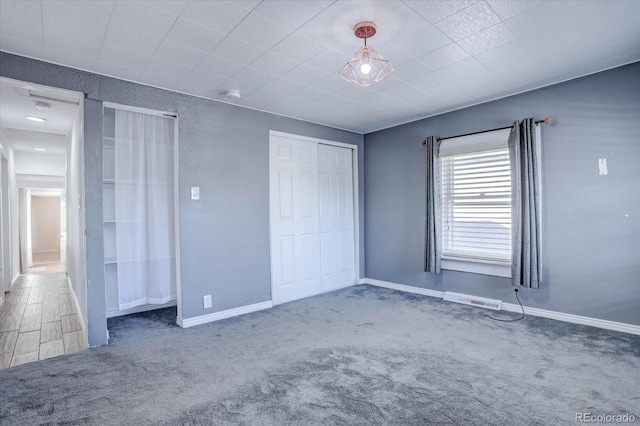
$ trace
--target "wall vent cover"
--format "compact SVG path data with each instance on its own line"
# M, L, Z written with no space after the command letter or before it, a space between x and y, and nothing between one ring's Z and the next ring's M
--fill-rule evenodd
M485 298L464 294L452 292L445 292L443 300L453 302L464 304L496 310L501 310L502 301L498 300Z

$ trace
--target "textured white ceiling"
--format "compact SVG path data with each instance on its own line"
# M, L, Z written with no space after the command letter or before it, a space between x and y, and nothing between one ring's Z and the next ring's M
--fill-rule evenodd
M239 105L365 133L640 60L640 1L507 1L495 0L427 1L423 0L347 1L225 1L181 0L177 1L89 0L79 1L1 0L0 5L0 50L158 87L226 102L223 91L236 88L243 93ZM376 21L379 33L368 42L393 63L396 71L387 79L366 89L341 80L337 72L362 43L352 34L352 26L363 20Z

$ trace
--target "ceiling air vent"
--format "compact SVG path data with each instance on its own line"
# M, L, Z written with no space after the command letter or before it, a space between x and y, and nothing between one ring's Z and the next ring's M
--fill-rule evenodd
M475 306L486 308L494 310L501 310L502 301L498 300L479 297L475 296L452 292L445 292L443 300L453 302Z
M79 97L77 94L54 90L55 89L47 90L34 89L30 88L17 86L15 89L19 95L29 97L35 99L77 105L79 104Z

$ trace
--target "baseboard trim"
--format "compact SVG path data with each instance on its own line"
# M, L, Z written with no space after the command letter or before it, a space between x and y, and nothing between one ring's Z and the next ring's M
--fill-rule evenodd
M368 284L391 289L412 293L424 295L441 299L444 297L444 292L440 291L432 290L411 286L400 284L379 280L367 278L360 279L360 284Z
M89 347L88 340L88 333L86 324L84 320L82 312L79 305L78 299L73 287L71 278L67 274L67 284L70 289L74 299L76 310L77 311L83 334L85 342L87 348Z
M571 323L590 326L609 330L622 332L636 335L640 335L640 326L595 318L542 309L524 306L524 310L526 315L541 317ZM502 303L502 310L510 312L521 313L522 311L519 305L508 303Z
M172 300L163 304L149 305L143 305L132 308L122 310L114 311L107 311L107 318L111 318L121 316L145 312L153 310L161 309L169 307L173 307L177 306L177 300Z
M200 316L189 318L184 318L177 324L183 328L188 328L194 326L229 318L254 312L274 307L272 301L266 301L254 304L217 312Z
M640 335L640 326L631 324L617 322L548 310L524 306L525 314L533 316L546 318L575 324L584 325L615 331L636 335ZM443 298L444 292L426 289L368 278L359 279L359 284L367 284L396 290L439 298ZM502 303L502 310L510 312L520 313L522 310L519 305L508 303Z

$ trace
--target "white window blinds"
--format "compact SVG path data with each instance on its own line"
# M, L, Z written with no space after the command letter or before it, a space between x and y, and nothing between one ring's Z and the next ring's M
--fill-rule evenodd
M449 147L445 147L450 141L443 143L440 155L441 164L442 194L443 258L511 262L511 192L509 154L506 145L506 138L503 134L482 136L488 140L484 144L476 138L469 145L457 139Z

